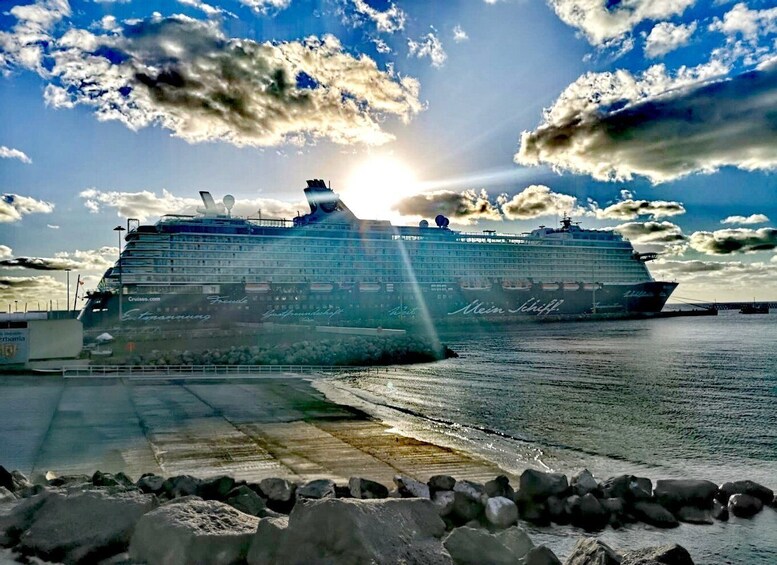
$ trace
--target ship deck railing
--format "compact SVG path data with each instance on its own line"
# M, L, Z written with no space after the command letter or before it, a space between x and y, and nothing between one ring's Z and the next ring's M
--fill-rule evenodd
M214 378L235 377L245 378L275 376L324 375L333 375L357 372L385 372L396 369L390 366L313 365L136 365L92 365L94 366L62 368L61 372L64 378L123 377L135 378L170 379Z

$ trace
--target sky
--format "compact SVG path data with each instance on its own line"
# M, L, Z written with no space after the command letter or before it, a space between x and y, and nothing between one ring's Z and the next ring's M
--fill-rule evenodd
M66 269L91 289L116 258L120 242L113 228L135 218L152 223L165 213L195 213L200 190L210 190L218 202L228 193L236 196L235 214L287 218L307 211L302 192L306 178L325 178L357 215L411 225L444 213L455 229L517 233L556 223L565 212L587 228L617 230L640 250L661 253L649 266L655 279L680 281L675 298L683 300L777 300L777 7L765 0L222 0L40 0L0 3L0 311L66 304Z

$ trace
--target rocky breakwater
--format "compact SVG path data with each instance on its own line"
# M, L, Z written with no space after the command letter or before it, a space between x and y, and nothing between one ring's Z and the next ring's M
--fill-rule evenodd
M647 479L621 475L599 483L585 471L569 480L563 475L527 470L521 477L516 491L504 475L482 484L438 474L425 483L404 476L395 476L393 488L358 476L341 485L324 478L301 484L273 478L252 484L225 476L203 479L187 475L168 477L146 474L135 482L122 473L47 477L33 482L17 471L9 472L0 466L0 546L10 548L22 563L32 557L64 563L159 564L211 563L216 564L416 563L448 565L487 564L560 565L561 561L548 547L536 546L519 524L520 520L577 524L588 530L643 519L666 526L681 520L708 524L707 515L720 520L727 508L736 516L752 516L753 508L775 503L772 491L748 480L719 486L703 481L658 481L654 488ZM594 538L580 538L565 565L688 565L694 562L686 550L676 544L620 552Z

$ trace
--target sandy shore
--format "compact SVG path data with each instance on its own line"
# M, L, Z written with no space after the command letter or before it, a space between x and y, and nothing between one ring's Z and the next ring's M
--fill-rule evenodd
M342 482L357 474L389 484L398 472L424 481L438 472L485 482L502 472L498 467L471 455L392 433L389 428L357 409L332 403L299 375L279 375L274 378L201 381L197 380L63 379L56 377L0 377L0 462L8 468L16 468L32 476L52 471L58 474L124 471L134 478L147 471L164 475L193 474L202 477L226 474L253 482L270 476L302 481L326 477Z

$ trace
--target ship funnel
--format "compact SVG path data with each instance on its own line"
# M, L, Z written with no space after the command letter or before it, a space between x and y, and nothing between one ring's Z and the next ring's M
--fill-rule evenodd
M197 211L205 215L218 215L220 211L213 198L209 191L199 191L200 196L203 202L203 208L198 208Z

